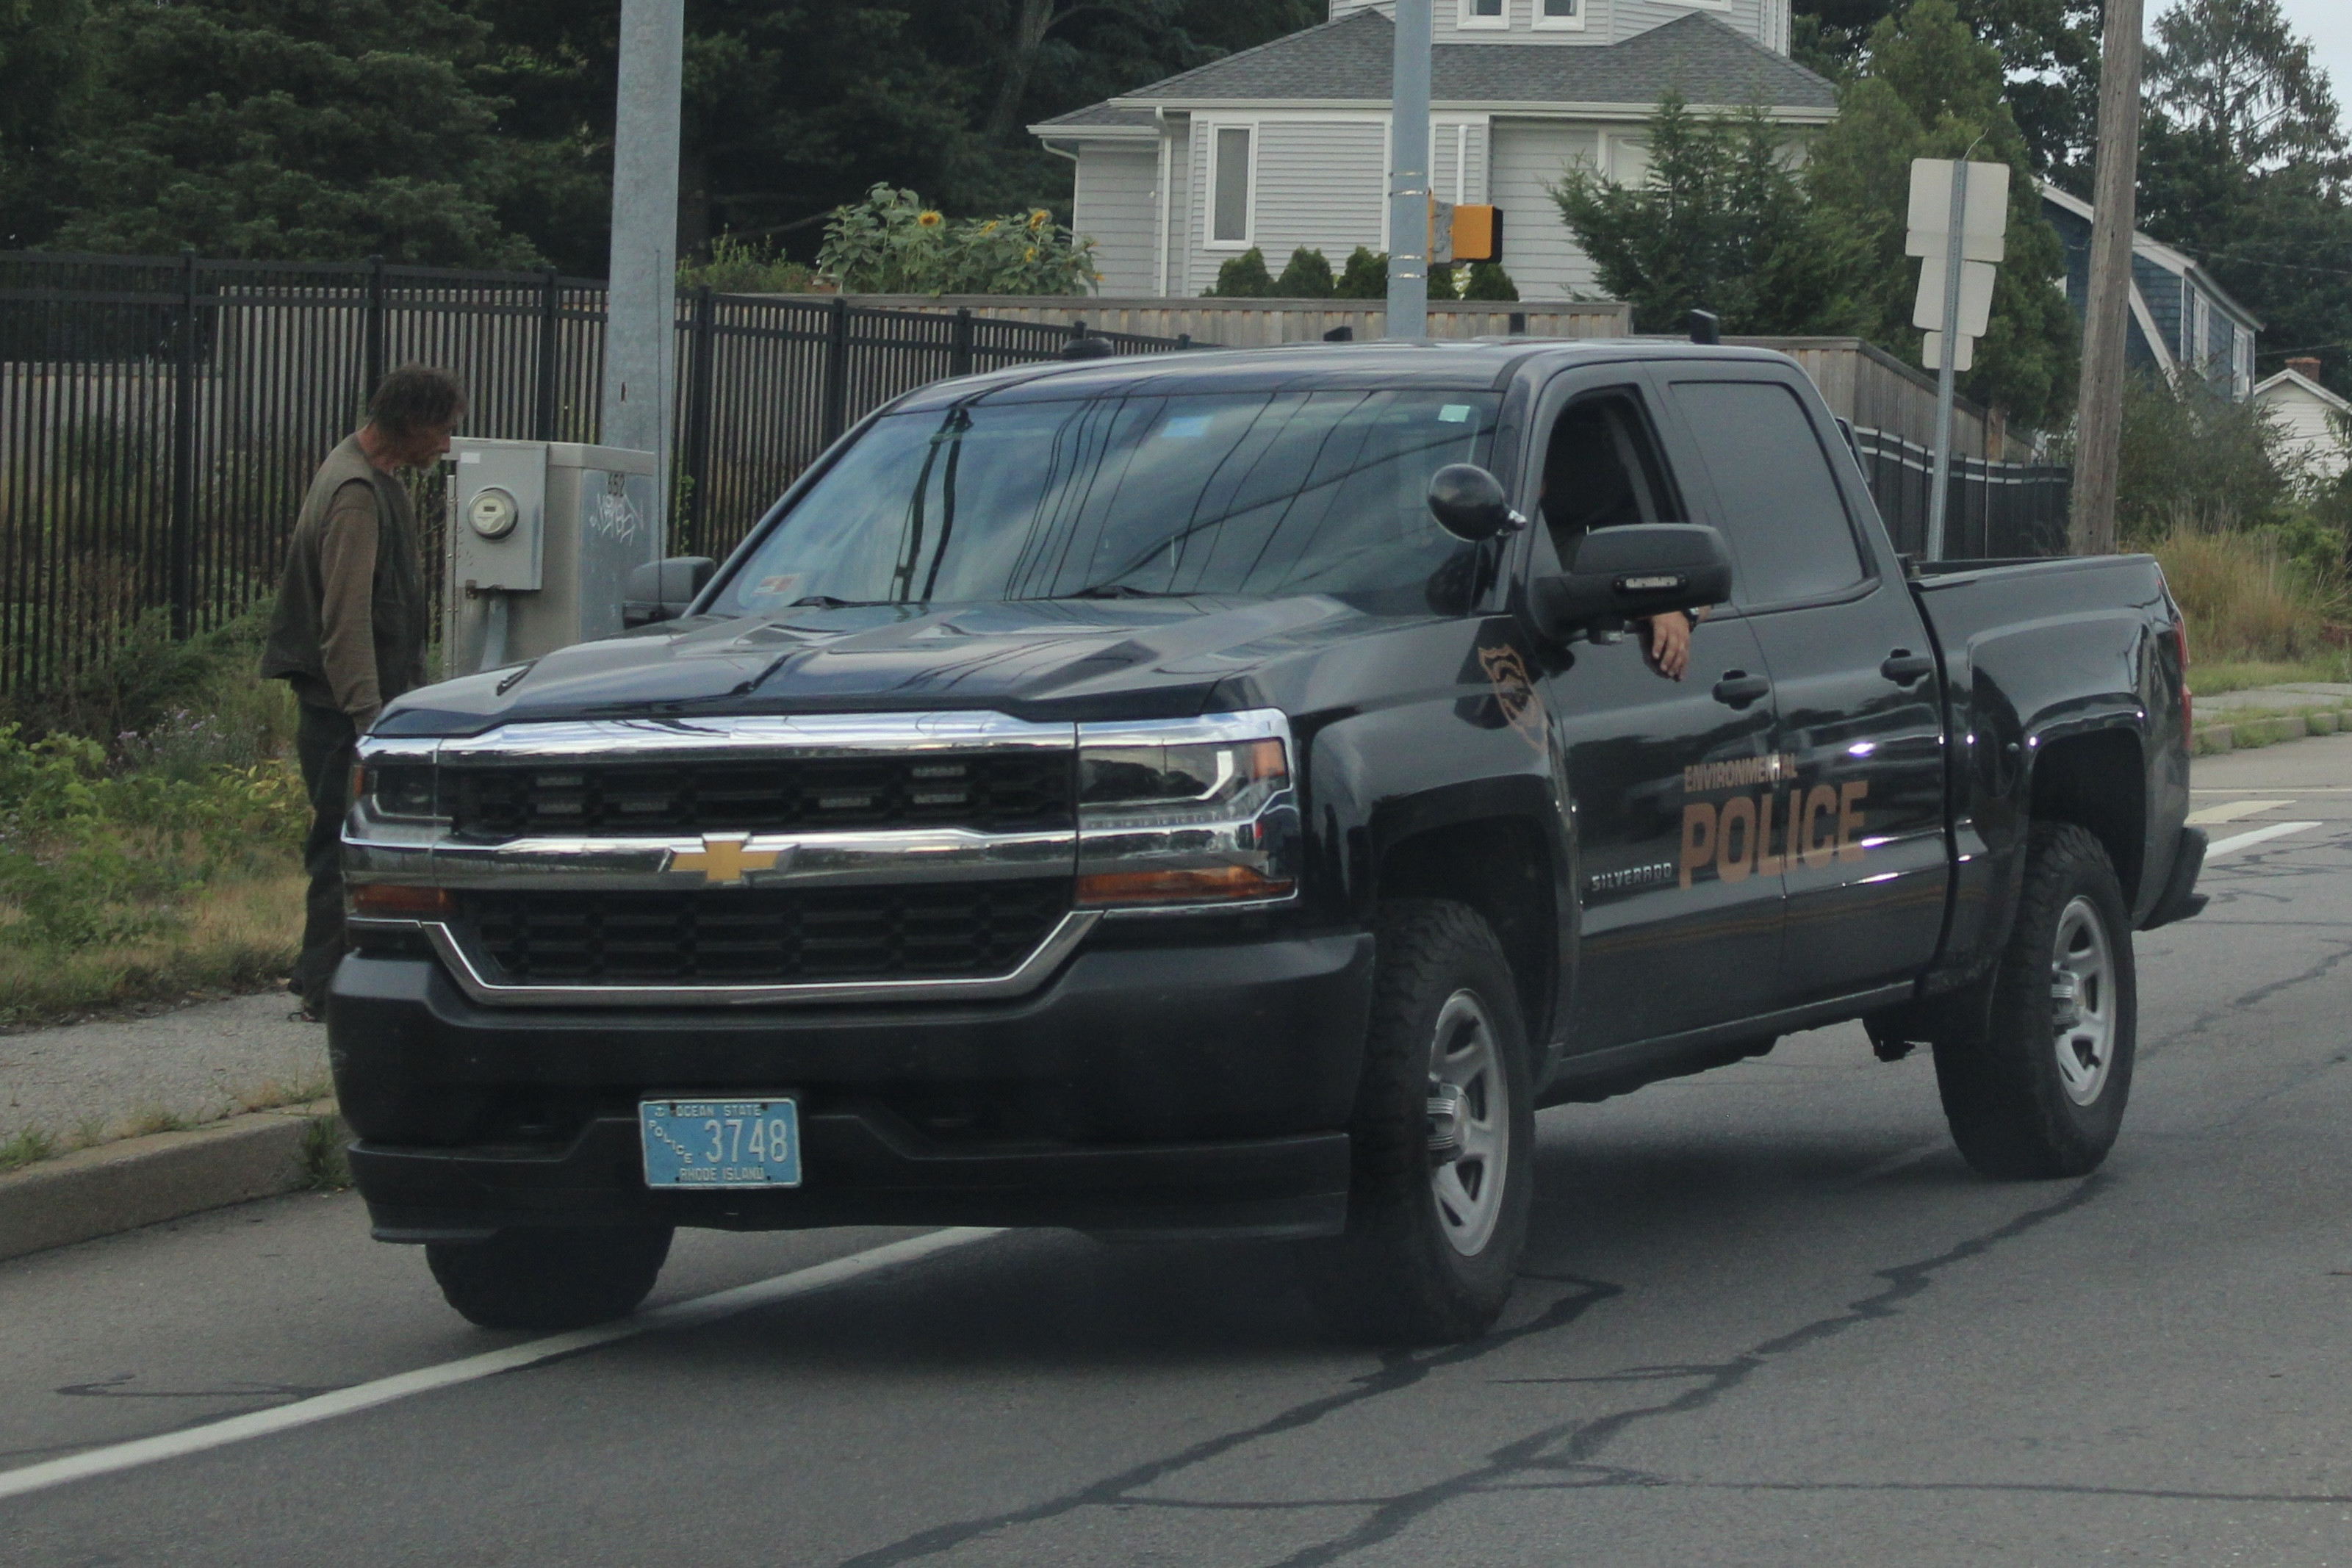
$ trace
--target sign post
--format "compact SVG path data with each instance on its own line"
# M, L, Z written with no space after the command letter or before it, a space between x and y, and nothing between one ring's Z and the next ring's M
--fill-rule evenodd
M676 251L682 77L683 7L676 0L623 0L621 18L608 284L606 340L599 439L603 445L655 454L653 558L660 556L667 535L671 453L670 416L676 373Z
M1906 253L1923 258L1913 323L1927 332L1925 360L1938 374L1938 396L1926 555L1931 561L1945 557L1957 374L1972 366L1974 342L1989 329L1995 265L2004 258L2010 169L2006 163L1915 160L1912 168Z
M1433 0L1397 0L1395 9L1389 232L1390 252L1385 335L1391 340L1419 341L1426 338L1431 185L1430 110L1433 40Z

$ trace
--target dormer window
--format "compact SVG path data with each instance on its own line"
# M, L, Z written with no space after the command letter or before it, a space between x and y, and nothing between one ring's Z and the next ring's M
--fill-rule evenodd
M1465 29L1503 29L1507 27L1507 0L1459 0L1458 27Z
M1537 0L1534 25L1537 29L1567 30L1582 30L1585 26L1584 0Z

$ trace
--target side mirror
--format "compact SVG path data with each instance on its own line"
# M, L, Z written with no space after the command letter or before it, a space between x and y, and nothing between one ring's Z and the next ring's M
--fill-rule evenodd
M716 561L702 557L678 557L635 567L626 581L623 616L625 627L635 627L682 617L715 574Z
M1577 542L1565 573L1537 579L1529 588L1529 610L1540 632L1558 640L1603 621L1636 618L1673 610L1686 610L1723 603L1730 597L1733 567L1722 535L1711 527L1683 524L1634 524L1607 527L1589 532Z
M1473 465L1456 464L1442 468L1432 478L1426 501L1434 519L1448 534L1465 542L1479 543L1515 531L1527 521L1509 507L1503 487L1494 475Z

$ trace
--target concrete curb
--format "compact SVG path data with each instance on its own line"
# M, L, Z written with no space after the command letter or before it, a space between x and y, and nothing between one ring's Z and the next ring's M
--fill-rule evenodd
M306 1132L313 1120L336 1116L336 1103L331 1100L245 1114L188 1131L127 1139L68 1153L0 1177L0 1260L301 1188L311 1180L300 1159ZM337 1120L338 1146L344 1133Z
M2240 720L2231 722L2192 727L2192 754L2206 755L2323 735L2332 735L2352 726L2352 710L2323 709L2304 712Z

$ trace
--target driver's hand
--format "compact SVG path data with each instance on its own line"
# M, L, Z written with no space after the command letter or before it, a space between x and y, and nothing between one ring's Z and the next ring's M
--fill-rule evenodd
M1657 673L1678 681L1684 679L1689 664L1689 650L1693 624L1691 618L1677 610L1653 616L1648 621L1644 644L1645 659Z

